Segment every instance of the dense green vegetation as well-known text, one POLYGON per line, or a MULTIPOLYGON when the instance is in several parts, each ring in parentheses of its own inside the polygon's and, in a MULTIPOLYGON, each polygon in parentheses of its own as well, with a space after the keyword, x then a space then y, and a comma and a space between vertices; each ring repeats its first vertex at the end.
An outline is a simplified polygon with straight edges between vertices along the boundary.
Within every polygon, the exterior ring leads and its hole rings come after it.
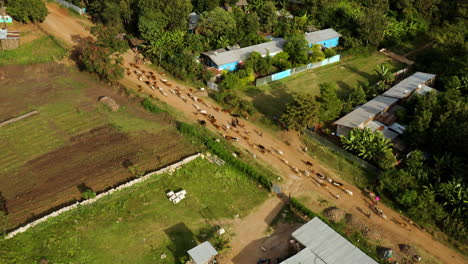
POLYGON ((47 9, 44 3, 44 1, 40 0, 6 0, 7 9, 7 13, 11 16, 16 20, 24 23, 31 22, 35 23, 44 21, 48 13, 47 9))
POLYGON ((23 264, 38 263, 41 258, 47 259, 51 263, 150 263, 173 264, 185 259, 186 251, 199 243, 209 240, 214 246, 225 244, 215 235, 216 227, 210 223, 223 219, 231 219, 238 215, 242 217, 248 214, 251 209, 265 200, 268 194, 255 186, 238 170, 227 164, 221 167, 199 158, 172 174, 157 175, 145 182, 115 193, 91 205, 84 206, 61 215, 37 226, 11 239, 0 241, 0 263, 23 264), (170 202, 166 196, 166 190, 176 190, 181 188, 187 191, 186 199, 176 205, 170 202), (166 259, 161 259, 162 254, 166 255, 166 259))

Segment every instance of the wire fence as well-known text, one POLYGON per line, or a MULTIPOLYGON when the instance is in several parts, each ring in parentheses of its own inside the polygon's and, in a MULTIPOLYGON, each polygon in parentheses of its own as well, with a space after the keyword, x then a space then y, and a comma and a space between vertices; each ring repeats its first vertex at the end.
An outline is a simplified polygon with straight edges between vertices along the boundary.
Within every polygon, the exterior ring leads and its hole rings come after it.
POLYGON ((66 1, 60 0, 53 0, 56 2, 66 7, 74 10, 80 14, 81 15, 85 14, 86 10, 86 8, 81 8, 77 6, 66 1))
POLYGON ((256 79, 256 86, 264 85, 265 84, 278 80, 285 78, 304 71, 324 66, 332 63, 339 62, 341 58, 339 54, 334 56, 326 59, 320 62, 314 63, 312 63, 294 68, 290 69, 280 72, 261 78, 256 79))
POLYGON ((331 142, 325 138, 320 136, 315 133, 310 131, 311 130, 306 130, 305 133, 308 137, 312 139, 318 143, 326 147, 340 156, 355 164, 356 164, 362 168, 372 172, 376 174, 379 174, 381 170, 380 169, 364 160, 363 160, 348 152, 331 142))

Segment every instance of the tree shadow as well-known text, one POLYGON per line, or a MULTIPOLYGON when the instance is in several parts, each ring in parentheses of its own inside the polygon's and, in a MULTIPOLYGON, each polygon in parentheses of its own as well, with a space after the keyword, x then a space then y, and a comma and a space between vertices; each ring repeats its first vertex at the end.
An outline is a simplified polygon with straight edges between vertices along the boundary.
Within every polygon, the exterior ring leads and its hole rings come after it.
POLYGON ((336 92, 338 97, 341 99, 347 98, 352 89, 352 87, 348 84, 342 81, 338 81, 336 82, 339 88, 336 92))
POLYGON ((275 120, 279 118, 283 114, 286 109, 287 104, 293 101, 292 93, 290 93, 285 85, 279 82, 274 83, 276 84, 269 85, 273 88, 269 90, 270 94, 263 93, 253 97, 253 104, 256 109, 261 113, 271 120, 275 120))
POLYGON ((169 228, 164 230, 164 231, 173 243, 166 248, 173 254, 176 261, 182 257, 186 256, 186 252, 191 249, 197 245, 196 239, 192 231, 182 222, 174 225, 169 228))
POLYGON ((77 187, 81 194, 82 193, 86 191, 89 190, 93 191, 93 189, 85 184, 86 183, 82 183, 78 185, 77 186, 77 187))
POLYGON ((354 66, 352 66, 348 64, 343 64, 343 68, 344 67, 348 69, 352 72, 357 74, 362 77, 368 80, 372 80, 376 79, 376 75, 370 74, 366 72, 364 72, 360 70, 354 66))

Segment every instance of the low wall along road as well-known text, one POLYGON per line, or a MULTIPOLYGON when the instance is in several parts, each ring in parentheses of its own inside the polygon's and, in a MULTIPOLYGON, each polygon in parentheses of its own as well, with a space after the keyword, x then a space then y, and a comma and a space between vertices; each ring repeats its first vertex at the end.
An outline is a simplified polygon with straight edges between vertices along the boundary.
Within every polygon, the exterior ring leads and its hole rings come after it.
POLYGON ((188 163, 203 155, 199 153, 188 157, 178 162, 156 171, 147 174, 139 178, 133 180, 111 189, 105 192, 98 195, 94 198, 75 203, 71 205, 62 208, 45 216, 30 223, 11 232, 6 235, 5 239, 11 238, 20 233, 22 233, 35 226, 41 223, 46 221, 50 218, 55 217, 63 213, 71 210, 83 205, 91 204, 117 191, 125 189, 130 187, 138 183, 144 182, 154 175, 162 174, 174 171, 183 165, 188 163))

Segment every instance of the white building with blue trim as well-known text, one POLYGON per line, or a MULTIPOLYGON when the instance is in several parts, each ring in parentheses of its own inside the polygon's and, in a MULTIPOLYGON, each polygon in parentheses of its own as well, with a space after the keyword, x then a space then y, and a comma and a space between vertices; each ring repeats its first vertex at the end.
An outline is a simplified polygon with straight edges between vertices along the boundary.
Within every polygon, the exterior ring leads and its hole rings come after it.
MULTIPOLYGON (((221 71, 225 70, 232 71, 237 69, 238 65, 247 59, 252 52, 257 52, 264 56, 268 55, 273 56, 282 51, 287 41, 282 38, 273 38, 272 41, 251 46, 238 49, 234 49, 230 50, 224 49, 214 51, 204 52, 203 60, 207 66, 213 67, 221 71)), ((339 42, 340 34, 331 28, 308 33, 305 33, 305 38, 310 46, 317 44, 321 45, 325 48, 332 48, 337 46, 339 42)))

